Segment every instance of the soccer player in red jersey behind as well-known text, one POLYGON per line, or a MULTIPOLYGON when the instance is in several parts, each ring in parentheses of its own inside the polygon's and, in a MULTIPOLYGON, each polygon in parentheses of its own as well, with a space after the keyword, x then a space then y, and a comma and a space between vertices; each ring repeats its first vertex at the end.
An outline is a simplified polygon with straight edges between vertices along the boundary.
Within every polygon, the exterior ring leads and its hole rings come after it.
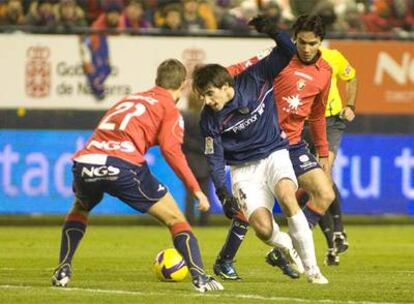
POLYGON ((183 121, 176 104, 182 93, 186 77, 186 69, 180 61, 173 59, 167 59, 158 66, 155 87, 147 91, 124 97, 107 111, 84 148, 73 155, 73 170, 75 201, 65 220, 63 227, 59 263, 52 278, 53 285, 65 287, 71 279, 71 264, 74 253, 85 232, 89 213, 102 199, 105 193, 115 196, 134 209, 151 215, 169 228, 175 247, 183 257, 191 273, 195 289, 201 292, 224 289, 222 285, 213 278, 205 273, 197 240, 193 234, 190 226, 166 187, 151 174, 145 160, 144 155, 151 146, 159 145, 166 160, 199 202, 199 211, 208 211, 210 205, 189 167, 181 148, 183 140, 183 121))

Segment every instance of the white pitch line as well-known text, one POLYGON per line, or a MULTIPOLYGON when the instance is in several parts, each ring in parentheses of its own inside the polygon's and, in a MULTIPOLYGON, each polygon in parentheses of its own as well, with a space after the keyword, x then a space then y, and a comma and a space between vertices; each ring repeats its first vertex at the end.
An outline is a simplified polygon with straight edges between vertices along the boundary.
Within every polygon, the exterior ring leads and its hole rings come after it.
MULTIPOLYGON (((22 268, 4 267, 0 267, 0 270, 7 271, 30 271, 34 270, 39 271, 39 270, 44 271, 52 271, 55 269, 53 268, 22 268)), ((386 273, 390 273, 397 274, 395 273, 406 274, 414 274, 414 270, 396 270, 398 271, 390 270, 384 270, 381 272, 386 273)), ((366 270, 362 271, 358 271, 352 272, 356 274, 361 273, 367 274, 368 273, 373 273, 377 274, 379 272, 377 271, 373 271, 366 270)))
MULTIPOLYGON (((44 271, 52 271, 55 269, 53 268, 18 268, 4 267, 0 267, 0 270, 5 271, 30 271, 34 270, 39 271, 39 270, 44 271)), ((403 274, 414 274, 414 270, 401 270, 397 271, 391 270, 382 270, 383 273, 403 274)), ((355 274, 362 273, 366 274, 373 273, 378 274, 378 272, 377 270, 373 271, 366 270, 362 271, 354 271, 355 274)))
MULTIPOLYGON (((202 294, 200 293, 194 293, 178 292, 183 294, 187 297, 198 297, 221 298, 225 297, 233 299, 244 299, 262 301, 284 302, 311 303, 323 303, 354 304, 414 304, 414 302, 384 302, 362 301, 345 301, 326 299, 319 300, 317 299, 310 299, 290 297, 269 297, 257 295, 245 294, 236 294, 230 293, 228 294, 218 291, 219 292, 202 294)), ((83 292, 99 294, 114 294, 123 295, 146 296, 168 296, 172 293, 154 292, 141 292, 137 291, 115 290, 102 289, 80 288, 72 287, 74 288, 67 288, 46 287, 49 289, 53 289, 54 291, 73 292, 83 292)), ((0 289, 37 289, 43 287, 12 285, 0 285, 0 289)))

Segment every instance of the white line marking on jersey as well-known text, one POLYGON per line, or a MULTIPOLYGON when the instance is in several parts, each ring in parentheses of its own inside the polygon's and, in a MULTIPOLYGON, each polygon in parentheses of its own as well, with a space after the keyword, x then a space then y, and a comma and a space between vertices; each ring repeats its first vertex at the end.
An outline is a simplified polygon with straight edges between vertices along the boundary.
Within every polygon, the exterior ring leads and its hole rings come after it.
POLYGON ((298 76, 300 76, 304 78, 309 80, 313 80, 313 77, 309 75, 302 72, 296 71, 293 73, 298 76))

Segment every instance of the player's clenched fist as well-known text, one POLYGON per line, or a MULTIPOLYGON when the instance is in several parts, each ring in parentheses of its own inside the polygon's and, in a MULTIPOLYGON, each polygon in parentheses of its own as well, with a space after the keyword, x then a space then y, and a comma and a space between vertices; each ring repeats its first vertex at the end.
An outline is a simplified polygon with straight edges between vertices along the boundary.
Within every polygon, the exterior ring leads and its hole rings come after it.
POLYGON ((277 29, 276 20, 274 17, 267 17, 263 15, 258 15, 250 20, 247 24, 255 28, 257 32, 267 34, 271 36, 277 33, 277 29))

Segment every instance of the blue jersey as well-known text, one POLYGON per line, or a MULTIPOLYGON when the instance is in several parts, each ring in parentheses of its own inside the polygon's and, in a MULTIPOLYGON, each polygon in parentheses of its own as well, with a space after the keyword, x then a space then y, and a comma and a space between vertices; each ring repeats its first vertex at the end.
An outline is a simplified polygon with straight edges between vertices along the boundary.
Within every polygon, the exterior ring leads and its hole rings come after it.
POLYGON ((289 62, 297 50, 286 33, 279 33, 274 38, 277 45, 268 56, 236 76, 234 86, 235 94, 232 100, 227 103, 221 111, 215 113, 210 107, 206 106, 202 109, 200 124, 204 142, 205 152, 211 171, 212 177, 216 188, 225 186, 225 164, 236 165, 265 158, 274 151, 288 146, 288 142, 279 125, 277 111, 273 96, 273 80, 289 62))

